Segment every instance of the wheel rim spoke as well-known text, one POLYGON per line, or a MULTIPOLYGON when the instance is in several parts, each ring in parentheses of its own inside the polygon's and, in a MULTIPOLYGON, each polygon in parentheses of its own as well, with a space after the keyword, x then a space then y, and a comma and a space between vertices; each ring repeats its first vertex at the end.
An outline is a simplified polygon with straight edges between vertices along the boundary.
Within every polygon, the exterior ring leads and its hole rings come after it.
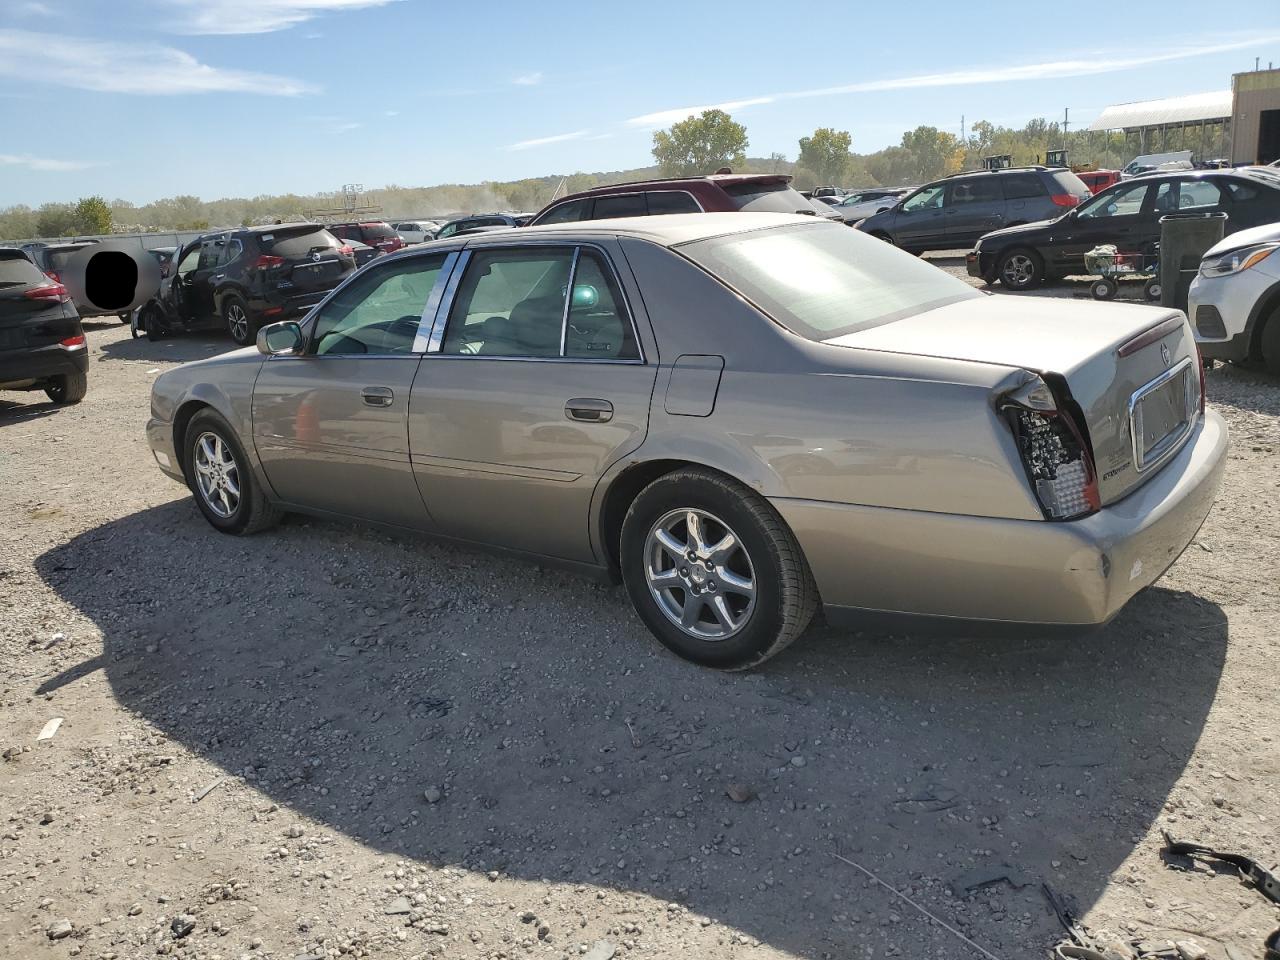
POLYGON ((651 528, 645 547, 644 571, 650 594, 666 618, 688 636, 704 641, 715 642, 734 636, 748 624, 754 611, 758 591, 753 563, 740 537, 720 518, 702 508, 684 507, 667 512, 651 528))

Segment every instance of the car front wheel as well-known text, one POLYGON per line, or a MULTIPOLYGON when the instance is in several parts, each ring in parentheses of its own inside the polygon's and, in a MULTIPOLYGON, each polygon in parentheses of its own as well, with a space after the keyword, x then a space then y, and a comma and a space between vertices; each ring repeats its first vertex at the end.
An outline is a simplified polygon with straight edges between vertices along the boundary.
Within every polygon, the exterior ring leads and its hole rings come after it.
POLYGON ((1270 316, 1261 332, 1260 345, 1262 358, 1267 372, 1276 377, 1280 377, 1280 309, 1276 309, 1270 316))
POLYGON ((204 409, 192 418, 186 432, 184 466, 189 486, 203 515, 220 532, 246 536, 273 525, 279 520, 280 511, 267 501, 254 476, 244 449, 227 421, 211 409, 204 409))
POLYGON ((230 336, 239 345, 246 346, 252 343, 256 334, 247 304, 240 297, 232 295, 225 298, 222 307, 222 314, 230 336))
POLYGON ((997 268, 997 275, 1002 284, 1008 289, 1015 290, 1031 289, 1039 285, 1044 279, 1044 271, 1042 261, 1032 250, 1018 248, 1005 253, 1000 257, 997 268))
POLYGON ((701 664, 722 669, 745 669, 770 658, 798 637, 812 619, 817 603, 817 589, 798 543, 774 508, 748 488, 712 471, 685 469, 663 476, 644 489, 630 507, 623 524, 619 556, 623 580, 640 617, 660 641, 678 655, 701 664))

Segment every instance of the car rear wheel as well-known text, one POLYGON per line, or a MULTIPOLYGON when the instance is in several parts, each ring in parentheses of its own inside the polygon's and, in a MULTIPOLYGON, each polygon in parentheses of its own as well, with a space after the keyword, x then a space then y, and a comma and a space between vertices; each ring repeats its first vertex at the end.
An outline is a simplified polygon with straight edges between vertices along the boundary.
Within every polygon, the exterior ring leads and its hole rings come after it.
POLYGON ((1024 248, 1017 248, 1004 253, 1000 258, 997 267, 997 275, 1000 281, 1007 289, 1016 290, 1032 289, 1040 284, 1044 277, 1043 265, 1038 255, 1032 251, 1024 248))
POLYGON ((891 245, 895 245, 893 238, 887 233, 883 231, 873 231, 869 235, 876 238, 891 245))
POLYGON ((639 493, 624 519, 620 547, 620 562, 624 583, 641 619, 664 645, 687 660, 722 669, 746 669, 780 652, 807 627, 817 606, 817 589, 797 541, 773 508, 749 488, 711 471, 685 468, 659 478, 639 493))
POLYGON ((232 295, 225 298, 222 305, 222 315, 231 338, 239 345, 244 346, 251 344, 256 333, 247 304, 240 297, 232 295))
POLYGON ((77 371, 73 373, 55 377, 45 389, 46 394, 53 403, 61 405, 68 405, 80 402, 85 396, 87 392, 87 373, 77 371))
POLYGON ((206 408, 192 418, 186 432, 184 465, 188 483, 194 495, 198 507, 209 523, 221 532, 238 535, 252 534, 275 524, 280 518, 280 510, 268 502, 253 476, 252 467, 234 431, 222 416, 206 408))

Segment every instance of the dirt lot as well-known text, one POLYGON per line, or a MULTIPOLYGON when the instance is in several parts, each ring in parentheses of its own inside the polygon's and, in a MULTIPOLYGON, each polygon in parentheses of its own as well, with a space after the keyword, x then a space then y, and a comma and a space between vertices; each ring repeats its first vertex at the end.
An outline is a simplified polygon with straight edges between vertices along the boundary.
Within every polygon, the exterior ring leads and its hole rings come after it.
POLYGON ((1043 956, 1061 932, 1041 885, 1059 894, 1101 939, 1195 940, 1215 958, 1255 958, 1280 913, 1227 873, 1173 871, 1159 858, 1160 830, 1280 861, 1280 654, 1280 384, 1232 367, 1211 371, 1209 400, 1229 420, 1234 443, 1221 499, 1184 558, 1105 631, 1074 640, 939 640, 815 629, 776 660, 750 675, 720 675, 674 660, 646 634, 621 592, 545 568, 323 522, 298 519, 244 541, 215 534, 184 491, 156 470, 142 436, 150 381, 169 365, 227 349, 221 338, 133 341, 122 326, 90 326, 90 396, 78 407, 58 411, 32 394, 0 397, 0 751, 0 956, 19 958, 447 957, 918 958, 973 960, 982 954, 857 869, 863 866, 1000 960, 1043 956), (36 739, 51 718, 64 718, 52 739, 36 739))

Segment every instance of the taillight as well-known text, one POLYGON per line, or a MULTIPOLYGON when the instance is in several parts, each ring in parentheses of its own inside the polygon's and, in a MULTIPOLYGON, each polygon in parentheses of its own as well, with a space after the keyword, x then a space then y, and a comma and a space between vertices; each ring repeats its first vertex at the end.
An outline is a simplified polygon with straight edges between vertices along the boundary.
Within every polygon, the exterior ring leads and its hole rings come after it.
POLYGON ((354 256, 354 248, 349 245, 344 245, 338 248, 339 254, 345 256, 354 256))
POLYGON ((64 285, 56 281, 32 288, 24 292, 23 296, 28 299, 45 300, 53 300, 60 303, 68 302, 70 298, 64 285))
POLYGON ((45 274, 47 277, 55 283, 61 283, 60 276, 56 271, 46 271, 45 274))
POLYGON ((258 269, 262 270, 276 268, 284 265, 285 261, 283 257, 274 255, 262 254, 256 259, 252 265, 252 269, 258 269))
POLYGON ((1080 198, 1070 194, 1053 194, 1050 198, 1054 205, 1062 207, 1072 207, 1077 206, 1080 202, 1080 198))
POLYGON ((1094 513, 1100 508, 1100 495, 1092 455, 1073 416, 1063 405, 1048 384, 1037 378, 1002 398, 1001 407, 1012 428, 1025 471, 1046 518, 1053 520, 1071 520, 1094 513))
POLYGON ((86 344, 86 337, 82 334, 78 334, 63 339, 59 341, 59 346, 65 349, 75 349, 84 347, 86 344))

